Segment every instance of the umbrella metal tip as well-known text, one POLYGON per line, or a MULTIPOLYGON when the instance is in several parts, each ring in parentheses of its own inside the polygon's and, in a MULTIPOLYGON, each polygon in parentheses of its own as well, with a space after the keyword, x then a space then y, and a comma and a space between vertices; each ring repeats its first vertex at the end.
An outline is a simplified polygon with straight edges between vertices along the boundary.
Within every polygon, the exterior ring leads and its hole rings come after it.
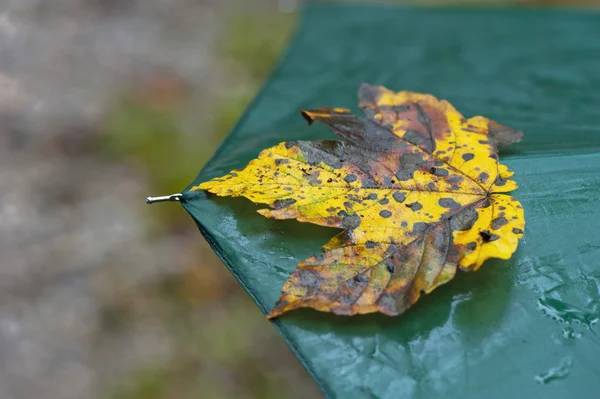
POLYGON ((180 193, 170 195, 166 196, 152 197, 147 197, 146 199, 146 203, 148 204, 152 204, 157 202, 176 201, 180 201, 182 196, 184 196, 180 193))

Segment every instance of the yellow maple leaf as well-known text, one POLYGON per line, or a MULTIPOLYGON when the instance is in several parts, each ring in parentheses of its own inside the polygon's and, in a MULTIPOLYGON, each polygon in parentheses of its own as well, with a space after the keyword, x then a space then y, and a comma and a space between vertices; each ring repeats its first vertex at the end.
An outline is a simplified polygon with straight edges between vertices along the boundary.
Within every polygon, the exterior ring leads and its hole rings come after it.
POLYGON ((524 229, 524 210, 515 198, 505 193, 518 188, 508 168, 498 162, 497 147, 522 140, 522 133, 480 116, 466 119, 449 103, 429 95, 403 91, 397 93, 378 86, 363 84, 359 91, 359 104, 370 118, 360 118, 341 108, 322 108, 301 112, 309 122, 318 121, 330 127, 344 141, 305 141, 285 142, 263 151, 243 169, 201 184, 191 190, 205 190, 220 196, 243 196, 256 203, 268 204, 270 208, 258 210, 267 218, 292 219, 344 230, 323 246, 324 253, 313 256, 300 263, 284 285, 281 296, 268 317, 273 318, 293 309, 304 307, 346 315, 379 312, 389 315, 400 314, 417 301, 422 293, 427 293, 453 278, 457 269, 477 270, 487 258, 508 259, 515 251, 524 229))

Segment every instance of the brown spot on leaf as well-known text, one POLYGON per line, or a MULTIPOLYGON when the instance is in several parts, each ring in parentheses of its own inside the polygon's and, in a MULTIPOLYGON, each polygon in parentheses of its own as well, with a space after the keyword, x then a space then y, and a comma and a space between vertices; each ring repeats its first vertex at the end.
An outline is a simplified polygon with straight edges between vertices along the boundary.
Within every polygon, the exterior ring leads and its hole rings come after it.
POLYGON ((450 198, 441 198, 438 202, 439 205, 444 208, 455 209, 461 208, 461 204, 455 201, 454 199, 450 198))
POLYGON ((488 230, 484 230, 479 233, 482 239, 485 243, 497 240, 499 237, 498 235, 490 233, 488 230))
POLYGON ((281 200, 279 199, 274 201, 272 205, 273 208, 276 209, 281 209, 286 208, 290 206, 296 202, 296 199, 290 198, 288 199, 281 200))
POLYGON ((428 229, 429 225, 428 223, 422 222, 418 222, 413 225, 413 232, 417 234, 423 233, 424 232, 428 229))
POLYGON ((388 218, 392 216, 392 212, 391 212, 388 210, 381 210, 379 213, 380 216, 384 218, 388 218))
POLYGON ((422 204, 418 202, 413 202, 415 203, 407 204, 406 203, 406 207, 410 208, 411 210, 416 212, 423 208, 422 204))
POLYGON ((478 177, 478 180, 483 183, 485 183, 489 177, 489 174, 485 172, 481 172, 478 177))
POLYGON ((406 261, 410 260, 410 255, 406 253, 402 253, 396 257, 402 262, 408 262, 406 261))
POLYGON ((300 285, 307 287, 313 286, 317 284, 319 279, 316 272, 309 270, 305 269, 301 269, 299 272, 299 281, 300 285))
POLYGON ((436 176, 444 177, 449 175, 449 174, 448 170, 441 168, 436 168, 434 173, 432 173, 436 176))
POLYGON ((354 174, 350 174, 346 176, 345 175, 344 180, 349 183, 353 182, 357 180, 357 176, 354 174))
POLYGON ((491 224, 491 226, 493 230, 497 230, 508 223, 508 220, 504 217, 503 216, 494 219, 491 224))
POLYGON ((343 228, 347 229, 348 230, 352 230, 359 226, 361 222, 361 218, 357 215, 355 214, 351 214, 342 218, 341 224, 343 228))
POLYGON ((372 179, 366 178, 365 179, 361 179, 360 183, 363 188, 379 188, 379 183, 372 179))
POLYGON ((403 203, 406 199, 406 192, 396 191, 392 194, 392 198, 398 203, 403 203))
POLYGON ((449 183, 458 185, 462 183, 464 179, 461 176, 457 175, 452 175, 452 176, 445 180, 449 183))

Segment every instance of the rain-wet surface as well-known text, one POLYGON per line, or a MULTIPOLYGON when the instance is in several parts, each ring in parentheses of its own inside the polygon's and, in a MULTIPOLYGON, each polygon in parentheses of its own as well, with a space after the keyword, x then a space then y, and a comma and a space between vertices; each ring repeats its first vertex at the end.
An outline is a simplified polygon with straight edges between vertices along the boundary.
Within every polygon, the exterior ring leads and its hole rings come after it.
MULTIPOLYGON (((590 38, 600 36, 600 14, 508 11, 405 10, 317 5, 309 9, 309 18, 285 61, 258 102, 194 184, 242 167, 262 149, 284 140, 308 140, 332 138, 325 129, 304 126, 280 115, 290 115, 292 110, 330 104, 353 108, 356 84, 364 81, 392 88, 431 93, 447 99, 468 115, 485 114, 504 124, 524 130, 525 140, 500 156, 513 172, 520 188, 513 193, 524 205, 526 222, 525 236, 510 261, 487 261, 477 273, 459 273, 454 280, 432 292, 401 317, 389 318, 379 315, 342 318, 307 310, 296 311, 275 322, 327 395, 350 397, 482 397, 538 396, 545 397, 592 397, 600 369, 597 320, 600 315, 600 245, 597 223, 600 217, 597 201, 600 184, 600 147, 598 99, 589 93, 600 87, 596 70, 600 65, 588 55, 600 51, 598 42, 590 38), (255 131, 274 132, 256 140, 255 131), (318 62, 304 63, 308 55, 318 62), (556 57, 572 54, 568 60, 556 57)), ((267 220, 252 212, 256 207, 241 199, 190 196, 186 206, 213 239, 215 248, 265 311, 270 310, 294 264, 317 252, 327 239, 319 228, 298 223, 267 220), (219 220, 232 217, 238 220, 234 229, 221 230, 219 220), (239 247, 235 236, 252 237, 248 246, 239 247)))

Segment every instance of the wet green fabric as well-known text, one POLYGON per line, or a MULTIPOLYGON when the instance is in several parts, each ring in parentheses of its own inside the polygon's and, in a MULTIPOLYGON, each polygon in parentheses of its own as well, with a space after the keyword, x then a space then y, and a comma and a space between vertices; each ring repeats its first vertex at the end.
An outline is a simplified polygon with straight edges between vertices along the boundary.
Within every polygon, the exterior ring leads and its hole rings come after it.
MULTIPOLYGON (((450 100, 466 117, 481 114, 525 132, 525 141, 501 152, 501 160, 514 171, 520 188, 513 194, 524 204, 527 226, 519 248, 510 261, 488 261, 478 273, 458 273, 453 281, 437 289, 399 318, 376 315, 341 317, 309 310, 294 311, 273 323, 328 397, 351 398, 526 398, 597 398, 600 386, 600 339, 597 321, 600 314, 600 114, 600 15, 595 13, 515 10, 411 9, 388 6, 313 4, 306 9, 299 31, 281 63, 239 123, 193 183, 193 185, 242 167, 262 149, 286 140, 335 138, 324 126, 307 126, 298 109, 325 106, 349 107, 358 113, 356 91, 361 82, 384 85, 392 89, 425 92, 450 100)), ((200 193, 186 193, 182 202, 218 255, 265 313, 272 308, 286 279, 298 262, 315 253, 337 230, 290 221, 267 220, 254 212, 259 207, 242 198, 218 198, 200 193)))

